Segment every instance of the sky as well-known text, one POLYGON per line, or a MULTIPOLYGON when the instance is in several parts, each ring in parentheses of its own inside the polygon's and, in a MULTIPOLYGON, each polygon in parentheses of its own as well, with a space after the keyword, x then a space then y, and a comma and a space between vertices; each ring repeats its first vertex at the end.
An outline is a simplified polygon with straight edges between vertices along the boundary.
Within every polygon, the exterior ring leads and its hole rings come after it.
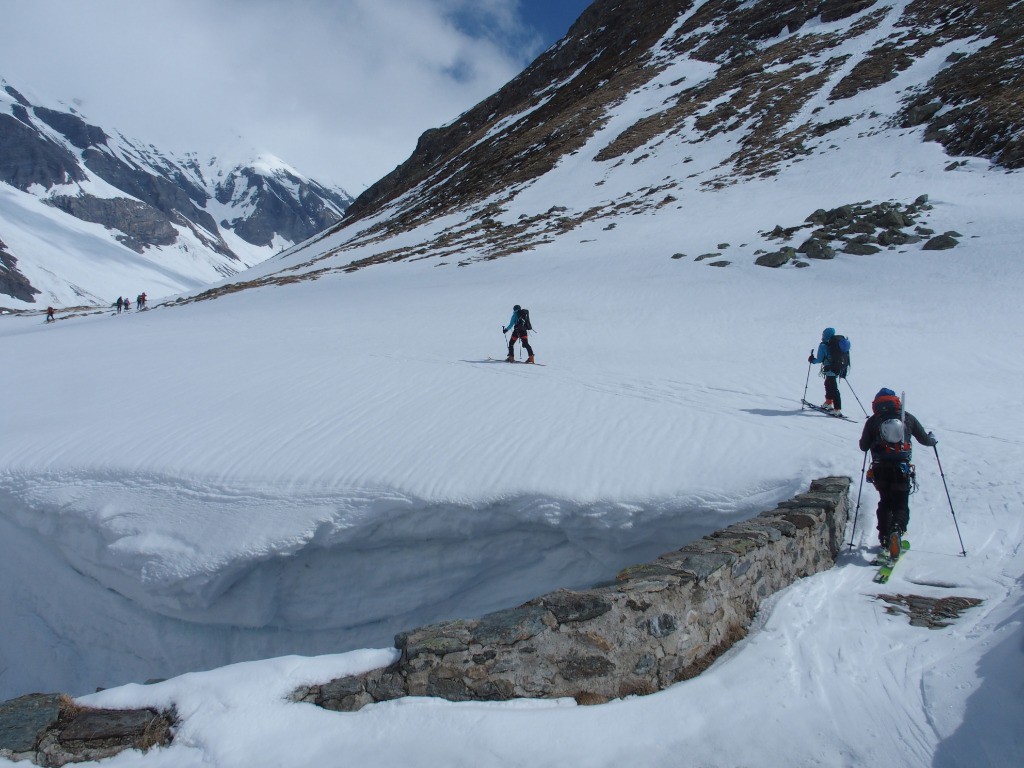
POLYGON ((261 152, 276 155, 303 173, 356 195, 407 158, 423 130, 447 123, 506 83, 566 32, 591 0, 220 0, 214 3, 203 0, 38 0, 0 0, 5 33, 0 52, 0 77, 36 103, 73 106, 90 122, 175 153, 196 152, 201 160, 214 155, 235 162, 261 152))

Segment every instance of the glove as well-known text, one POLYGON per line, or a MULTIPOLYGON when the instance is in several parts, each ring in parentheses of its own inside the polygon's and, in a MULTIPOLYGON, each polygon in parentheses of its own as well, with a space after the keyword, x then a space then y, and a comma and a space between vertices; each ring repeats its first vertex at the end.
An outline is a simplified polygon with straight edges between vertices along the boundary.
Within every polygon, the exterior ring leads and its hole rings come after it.
POLYGON ((931 441, 931 446, 937 445, 938 441, 933 432, 928 432, 928 436, 931 441))
POLYGON ((813 363, 814 361, 814 355, 809 355, 808 358, 808 363, 813 363))

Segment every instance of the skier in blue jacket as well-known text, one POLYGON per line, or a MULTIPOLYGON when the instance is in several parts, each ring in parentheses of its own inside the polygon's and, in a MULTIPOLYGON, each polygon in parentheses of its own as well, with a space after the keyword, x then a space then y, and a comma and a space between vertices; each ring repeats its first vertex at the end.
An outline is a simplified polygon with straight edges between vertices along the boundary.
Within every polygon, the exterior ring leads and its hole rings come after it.
POLYGON ((521 341, 528 354, 527 363, 534 363, 534 352, 528 341, 528 332, 531 328, 528 312, 522 309, 517 303, 513 308, 512 316, 507 327, 503 326, 502 333, 506 333, 510 330, 514 331, 508 343, 508 355, 505 362, 514 362, 514 345, 517 340, 521 341))
POLYGON ((822 374, 825 378, 825 400, 822 407, 826 410, 832 411, 837 415, 841 415, 841 397, 838 382, 843 373, 833 369, 828 342, 837 334, 833 327, 828 327, 823 330, 821 340, 816 353, 808 356, 808 362, 812 364, 823 364, 822 374))

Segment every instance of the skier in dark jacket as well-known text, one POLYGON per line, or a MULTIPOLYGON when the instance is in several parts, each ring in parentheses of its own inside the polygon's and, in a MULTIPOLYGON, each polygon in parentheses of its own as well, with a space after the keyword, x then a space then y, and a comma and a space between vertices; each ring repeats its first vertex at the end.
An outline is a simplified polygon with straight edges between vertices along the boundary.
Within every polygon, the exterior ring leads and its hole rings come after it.
POLYGON ((508 343, 508 355, 505 362, 514 362, 514 345, 517 340, 521 340, 523 346, 526 350, 528 354, 528 358, 526 362, 532 364, 535 362, 534 357, 534 352, 528 341, 528 320, 520 305, 516 304, 513 308, 513 312, 509 323, 507 327, 503 326, 502 333, 506 333, 510 330, 514 331, 508 343))
POLYGON ((816 353, 808 356, 808 362, 812 364, 823 364, 822 373, 825 379, 825 400, 822 406, 824 410, 833 412, 837 415, 842 415, 841 396, 838 383, 839 379, 845 376, 845 372, 841 372, 833 368, 829 348, 829 341, 835 336, 836 332, 834 328, 828 327, 823 330, 821 340, 816 353))
POLYGON ((899 557, 902 545, 902 536, 909 526, 909 497, 912 486, 916 486, 914 466, 910 462, 912 451, 911 436, 924 446, 934 446, 938 442, 933 433, 927 432, 914 416, 904 410, 900 399, 893 390, 882 388, 872 402, 872 414, 866 422, 859 443, 861 451, 871 451, 872 464, 868 474, 869 482, 873 483, 880 496, 876 514, 879 543, 894 558, 899 557))

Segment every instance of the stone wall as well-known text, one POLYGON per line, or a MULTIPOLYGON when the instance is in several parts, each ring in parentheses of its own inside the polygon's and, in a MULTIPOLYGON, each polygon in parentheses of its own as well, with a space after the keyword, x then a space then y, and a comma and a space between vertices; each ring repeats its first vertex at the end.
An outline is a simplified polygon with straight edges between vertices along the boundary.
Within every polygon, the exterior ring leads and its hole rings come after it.
POLYGON ((77 762, 100 760, 117 754, 126 749, 146 749, 170 743, 175 716, 173 712, 159 713, 150 709, 132 710, 111 710, 87 708, 76 705, 68 696, 60 694, 29 694, 0 704, 0 758, 16 761, 23 760, 50 768, 77 762))
POLYGON ((354 711, 370 703, 412 695, 441 697, 452 701, 571 697, 587 705, 622 696, 651 693, 700 673, 745 633, 763 600, 796 580, 830 568, 842 546, 849 510, 849 478, 829 477, 812 482, 809 491, 747 521, 737 523, 648 563, 624 569, 614 582, 583 591, 558 590, 511 609, 490 614, 478 619, 441 622, 398 635, 395 642, 402 656, 393 666, 296 690, 292 698, 334 710, 354 711))

